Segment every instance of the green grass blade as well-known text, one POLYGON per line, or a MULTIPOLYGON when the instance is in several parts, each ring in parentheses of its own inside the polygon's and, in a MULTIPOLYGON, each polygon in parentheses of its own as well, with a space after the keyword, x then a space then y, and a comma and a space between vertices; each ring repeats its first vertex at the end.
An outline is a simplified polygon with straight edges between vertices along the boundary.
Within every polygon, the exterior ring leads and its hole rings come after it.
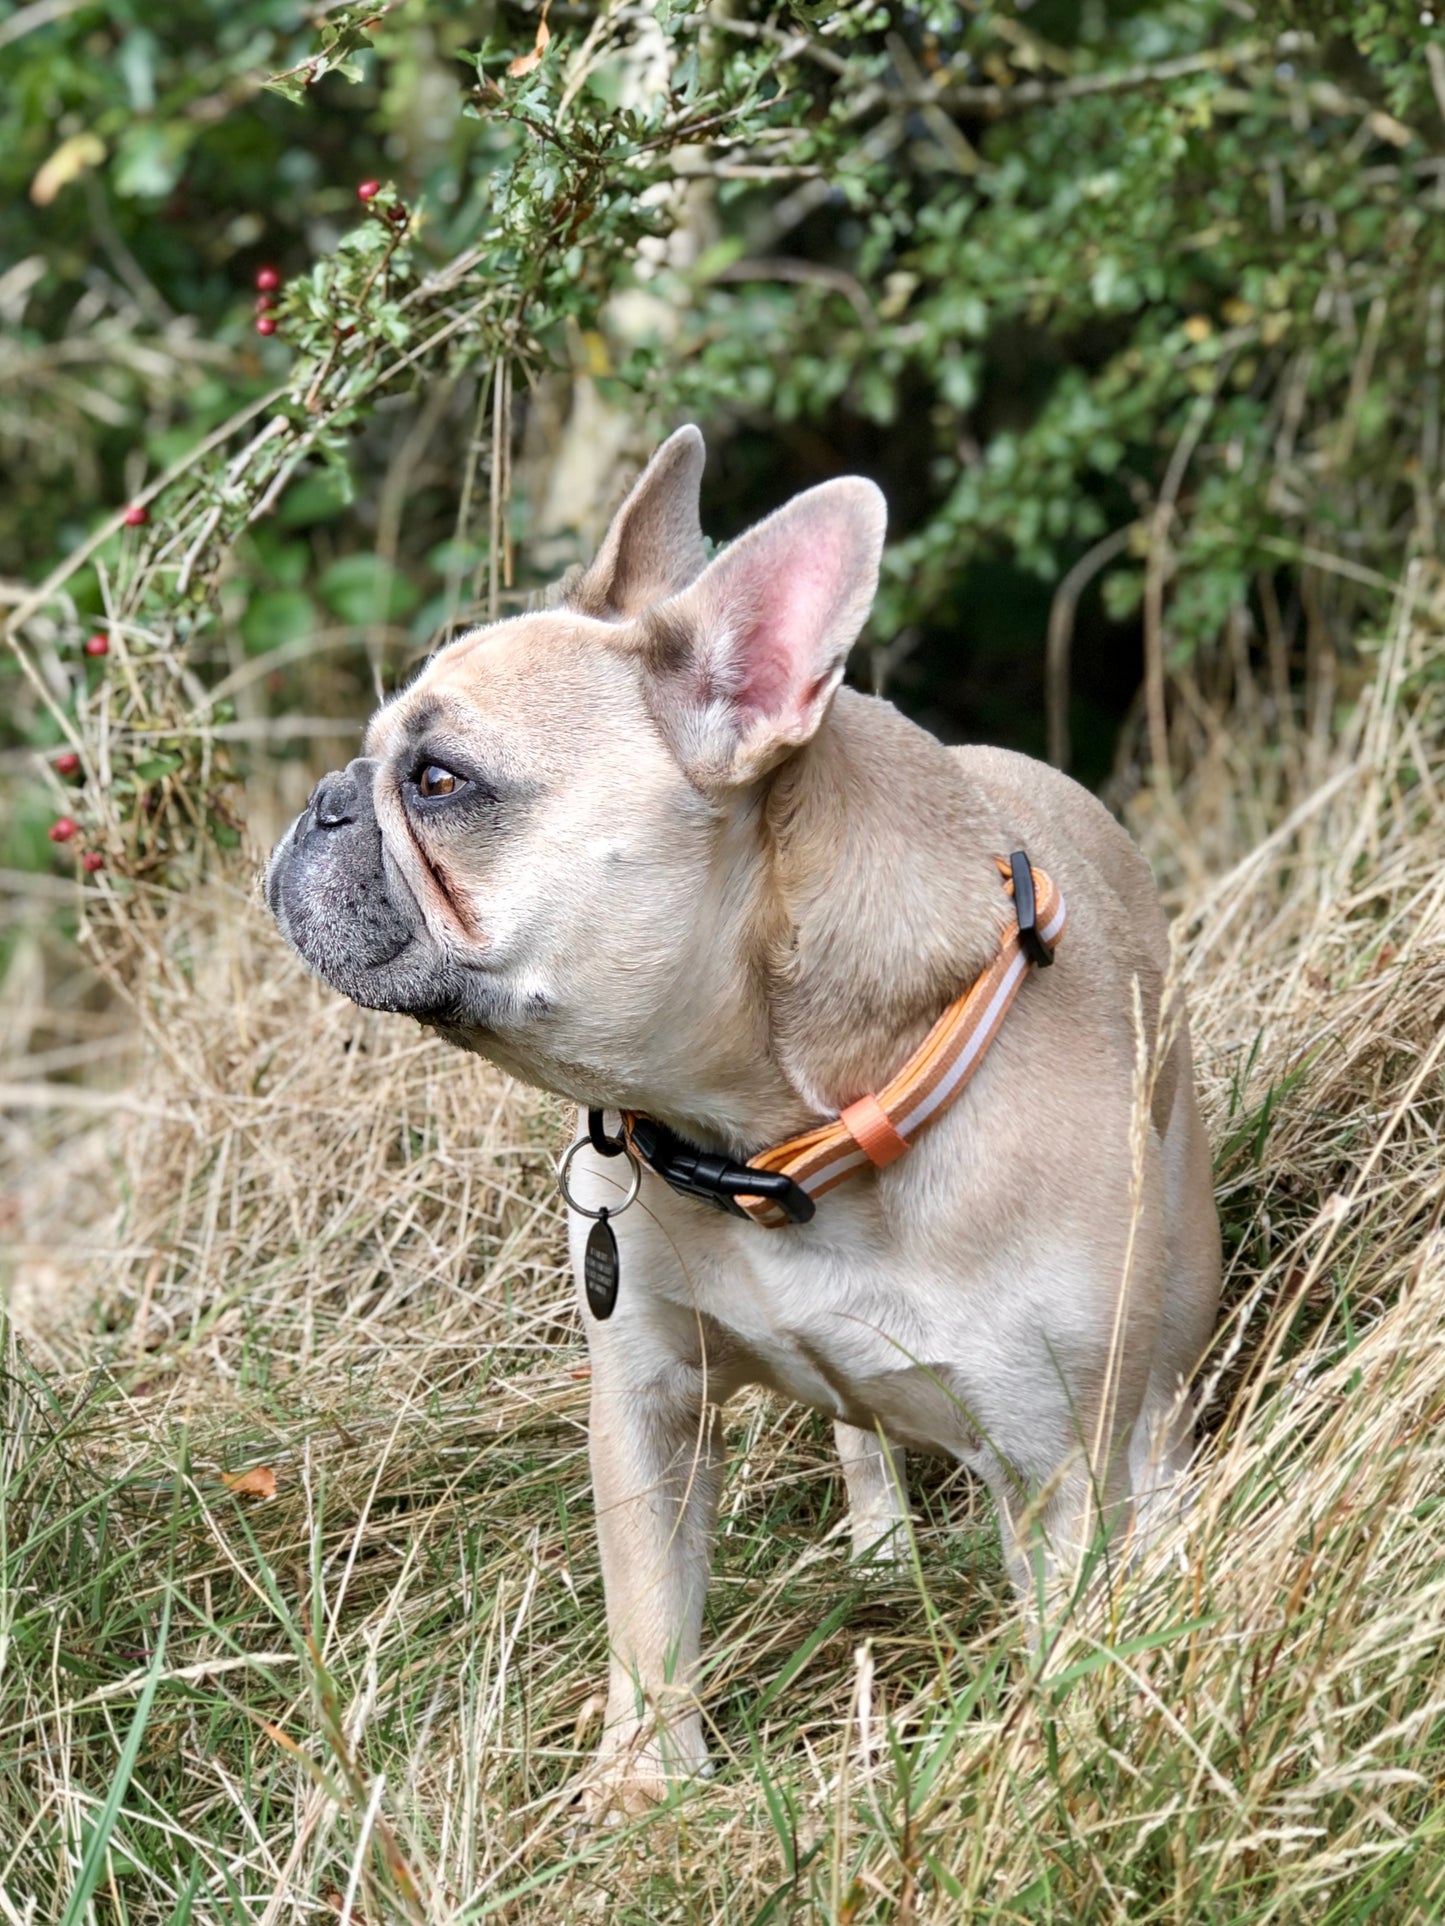
POLYGON ((163 1667, 170 1619, 171 1597, 168 1590, 151 1664, 108 1792, 85 1849, 79 1875, 62 1915, 61 1926, 79 1926, 102 1873, 105 1855, 140 1750, 163 1667))

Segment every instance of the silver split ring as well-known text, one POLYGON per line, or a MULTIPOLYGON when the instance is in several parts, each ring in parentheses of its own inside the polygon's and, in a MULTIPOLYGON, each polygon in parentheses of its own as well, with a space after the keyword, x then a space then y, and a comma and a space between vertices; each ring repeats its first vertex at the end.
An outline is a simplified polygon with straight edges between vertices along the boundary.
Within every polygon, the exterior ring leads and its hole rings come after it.
POLYGON ((568 1179, 571 1166, 576 1154, 585 1147, 590 1147, 590 1139, 586 1134, 576 1140, 563 1155, 558 1168, 558 1183, 566 1205, 581 1216, 595 1220, 605 1215, 610 1218, 618 1215, 632 1204, 639 1194, 641 1182, 641 1162, 630 1147, 624 1143, 621 1152, 627 1159, 631 1173, 631 1182, 625 1198, 615 1206, 610 1205, 600 1209, 590 1209, 577 1202, 568 1188, 568 1179))

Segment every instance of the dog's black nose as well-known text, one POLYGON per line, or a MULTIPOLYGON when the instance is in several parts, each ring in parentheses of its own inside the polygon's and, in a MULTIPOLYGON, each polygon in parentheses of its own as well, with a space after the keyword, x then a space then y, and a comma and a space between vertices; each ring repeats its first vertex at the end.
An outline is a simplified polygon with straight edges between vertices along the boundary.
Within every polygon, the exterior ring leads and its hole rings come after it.
POLYGON ((308 806, 316 825, 326 829, 341 827, 355 821, 358 798, 357 783, 350 770, 328 773, 313 789, 308 806))

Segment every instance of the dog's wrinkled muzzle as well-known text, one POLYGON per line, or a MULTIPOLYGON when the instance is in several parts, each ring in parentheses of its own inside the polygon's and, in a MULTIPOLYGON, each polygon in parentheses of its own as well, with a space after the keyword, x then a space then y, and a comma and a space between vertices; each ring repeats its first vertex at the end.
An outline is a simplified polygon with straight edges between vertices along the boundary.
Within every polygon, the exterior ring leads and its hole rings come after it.
POLYGON ((274 850, 265 879, 265 899, 288 941, 321 976, 355 1000, 376 1008, 413 1009, 423 986, 394 968, 422 930, 415 903, 388 863, 374 805, 375 760, 362 757, 319 780, 306 807, 274 850))

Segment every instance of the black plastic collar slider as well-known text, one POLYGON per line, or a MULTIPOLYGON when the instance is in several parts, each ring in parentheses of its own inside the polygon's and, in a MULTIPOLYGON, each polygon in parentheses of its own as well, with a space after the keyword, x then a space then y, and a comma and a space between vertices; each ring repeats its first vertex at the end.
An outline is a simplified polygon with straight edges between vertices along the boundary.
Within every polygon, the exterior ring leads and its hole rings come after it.
POLYGON ((1030 863, 1026 851, 1016 850, 1009 856, 1020 945, 1025 957, 1040 968, 1050 967, 1054 960, 1052 952, 1038 930, 1035 893, 1030 863))
POLYGON ((628 1140, 607 1137, 602 1110, 588 1110, 588 1136, 594 1148, 603 1156, 615 1156, 628 1146, 677 1193, 700 1199, 741 1218, 748 1215, 734 1200, 740 1196, 760 1196, 776 1204, 792 1224, 807 1223, 815 1215, 815 1200, 785 1173, 762 1171, 700 1149, 653 1119, 632 1117, 628 1140))

